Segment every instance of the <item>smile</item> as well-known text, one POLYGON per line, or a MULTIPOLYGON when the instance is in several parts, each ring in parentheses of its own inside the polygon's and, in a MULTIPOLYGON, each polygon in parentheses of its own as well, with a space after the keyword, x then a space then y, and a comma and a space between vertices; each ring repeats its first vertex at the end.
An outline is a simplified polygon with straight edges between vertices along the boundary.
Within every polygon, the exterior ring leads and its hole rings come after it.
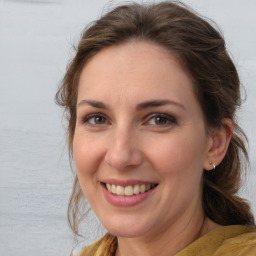
POLYGON ((155 191, 158 185, 157 183, 134 181, 136 180, 125 181, 115 180, 112 179, 108 180, 104 180, 106 181, 100 183, 103 189, 103 193, 105 198, 111 205, 119 207, 132 207, 140 204, 147 200, 147 198, 151 198, 155 191))
POLYGON ((106 183, 105 186, 109 192, 115 195, 122 196, 132 196, 145 193, 154 188, 158 185, 156 184, 139 184, 133 185, 123 186, 112 184, 106 183))

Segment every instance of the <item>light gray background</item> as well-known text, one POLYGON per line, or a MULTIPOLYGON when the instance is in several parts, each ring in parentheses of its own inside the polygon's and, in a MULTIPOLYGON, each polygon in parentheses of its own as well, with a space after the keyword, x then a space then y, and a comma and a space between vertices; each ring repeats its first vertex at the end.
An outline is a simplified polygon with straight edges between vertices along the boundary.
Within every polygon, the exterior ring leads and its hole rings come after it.
MULTIPOLYGON (((68 61, 73 55, 72 45, 76 43, 84 26, 90 21, 99 17, 108 0, 0 0, 0 178, 0 255, 17 256, 31 255, 44 256, 68 255, 73 245, 72 234, 68 227, 66 219, 66 208, 72 184, 72 177, 69 166, 62 122, 62 112, 54 103, 54 96, 57 86, 65 72, 65 67, 68 61)), ((250 143, 251 171, 241 194, 247 197, 251 202, 256 213, 255 191, 256 171, 256 138, 255 134, 256 126, 255 110, 256 104, 256 52, 255 48, 256 44, 256 0, 187 0, 184 2, 190 4, 199 12, 215 20, 222 29, 231 53, 238 68, 248 96, 243 108, 240 112, 240 120, 248 135, 250 143)), ((99 236, 98 232, 92 232, 97 224, 94 219, 90 219, 87 235, 84 244, 90 243, 99 236)))

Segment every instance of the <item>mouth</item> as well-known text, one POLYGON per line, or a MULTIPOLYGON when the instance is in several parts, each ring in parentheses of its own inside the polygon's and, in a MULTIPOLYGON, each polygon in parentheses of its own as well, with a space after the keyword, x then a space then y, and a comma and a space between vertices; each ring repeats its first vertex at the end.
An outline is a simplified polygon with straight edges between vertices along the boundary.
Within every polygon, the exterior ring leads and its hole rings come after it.
POLYGON ((130 185, 124 186, 107 183, 102 183, 102 184, 111 194, 119 196, 124 196, 129 197, 140 194, 143 194, 155 188, 158 184, 140 184, 130 185))

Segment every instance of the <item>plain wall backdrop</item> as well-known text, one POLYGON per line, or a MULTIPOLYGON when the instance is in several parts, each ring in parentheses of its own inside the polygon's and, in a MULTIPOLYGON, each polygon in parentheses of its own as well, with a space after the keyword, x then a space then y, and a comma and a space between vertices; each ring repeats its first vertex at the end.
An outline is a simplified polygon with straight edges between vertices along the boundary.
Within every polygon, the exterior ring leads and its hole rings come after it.
MULTIPOLYGON (((54 97, 57 87, 65 72, 66 65, 74 54, 72 46, 76 44, 85 25, 99 17, 107 8, 109 1, 105 0, 0 0, 0 255, 12 256, 17 255, 23 256, 28 255, 46 256, 68 255, 73 245, 73 238, 66 219, 66 212, 69 196, 72 186, 72 176, 69 165, 62 115, 62 111, 54 102, 54 97)), ((256 120, 255 116, 256 102, 256 52, 255 48, 256 42, 256 0, 186 0, 196 11, 212 19, 220 26, 226 39, 227 46, 238 68, 242 81, 247 93, 247 99, 239 113, 239 119, 248 136, 250 144, 251 168, 241 194, 249 199, 256 214, 256 170, 256 120)), ((97 221, 92 215, 87 222, 87 236, 82 244, 87 244, 98 238, 97 221)), ((114 5, 121 1, 112 1, 114 5)))

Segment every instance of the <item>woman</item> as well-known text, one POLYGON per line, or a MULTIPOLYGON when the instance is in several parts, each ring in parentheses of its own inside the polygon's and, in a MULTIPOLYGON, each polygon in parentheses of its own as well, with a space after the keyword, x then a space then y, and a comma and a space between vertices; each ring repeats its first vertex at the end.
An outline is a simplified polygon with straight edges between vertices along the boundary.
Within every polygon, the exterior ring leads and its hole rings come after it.
POLYGON ((79 211, 79 207, 84 195, 101 222, 109 232, 100 240, 82 251, 80 255, 114 255, 118 256, 135 255, 247 255, 256 255, 256 236, 254 220, 248 204, 236 195, 239 188, 243 159, 247 160, 247 154, 244 142, 245 135, 236 122, 235 112, 240 103, 239 78, 235 67, 227 53, 222 36, 207 22, 183 5, 169 2, 163 2, 158 4, 147 5, 131 4, 118 7, 98 20, 85 31, 79 44, 76 55, 69 67, 57 95, 57 102, 64 107, 68 115, 69 148, 77 169, 77 174, 69 206, 70 222, 74 232, 78 233, 79 211))

